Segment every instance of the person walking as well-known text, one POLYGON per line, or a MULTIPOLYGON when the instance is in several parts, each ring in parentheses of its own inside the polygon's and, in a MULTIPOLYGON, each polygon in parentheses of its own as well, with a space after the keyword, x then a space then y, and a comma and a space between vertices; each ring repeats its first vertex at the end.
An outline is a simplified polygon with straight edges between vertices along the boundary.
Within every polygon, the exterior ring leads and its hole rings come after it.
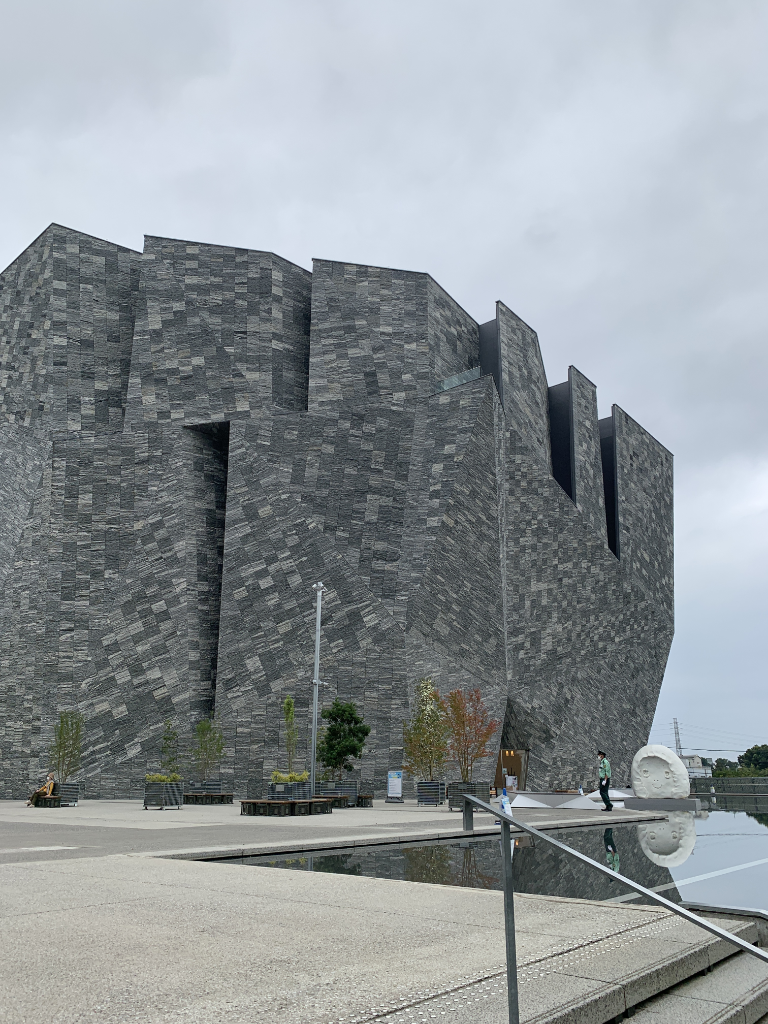
POLYGON ((601 810, 608 811, 613 811, 613 806, 610 799, 609 793, 611 778, 611 768, 610 763, 604 751, 598 750, 599 764, 599 789, 600 795, 605 805, 601 810))

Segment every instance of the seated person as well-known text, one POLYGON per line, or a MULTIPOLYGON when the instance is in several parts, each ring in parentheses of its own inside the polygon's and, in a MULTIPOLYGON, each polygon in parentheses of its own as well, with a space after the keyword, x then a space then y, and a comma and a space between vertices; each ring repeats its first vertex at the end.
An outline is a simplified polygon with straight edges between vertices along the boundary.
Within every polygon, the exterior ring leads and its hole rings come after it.
POLYGON ((42 797, 46 797, 52 794, 54 783, 54 772, 50 770, 46 782, 30 796, 26 806, 36 806, 38 801, 42 797))

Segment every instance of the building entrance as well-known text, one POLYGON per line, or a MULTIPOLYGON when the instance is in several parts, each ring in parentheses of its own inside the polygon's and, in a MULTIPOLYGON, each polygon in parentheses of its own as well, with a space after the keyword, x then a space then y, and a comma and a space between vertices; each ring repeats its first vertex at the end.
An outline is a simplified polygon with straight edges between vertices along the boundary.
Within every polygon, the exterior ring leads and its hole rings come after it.
POLYGON ((514 780, 508 788, 525 789, 527 772, 528 756, 529 751, 520 749, 506 749, 502 748, 499 753, 494 784, 498 794, 507 783, 505 779, 510 778, 514 780))

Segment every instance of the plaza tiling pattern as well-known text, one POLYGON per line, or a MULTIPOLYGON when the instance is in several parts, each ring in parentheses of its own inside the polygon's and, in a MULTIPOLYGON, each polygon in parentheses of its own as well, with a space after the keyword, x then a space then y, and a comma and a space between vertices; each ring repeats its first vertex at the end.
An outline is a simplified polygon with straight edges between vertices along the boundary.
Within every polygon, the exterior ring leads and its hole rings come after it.
MULTIPOLYGON (((402 731, 418 677, 430 675, 441 691, 478 686, 502 725, 496 743, 529 750, 529 786, 560 789, 593 779, 596 743, 609 748, 617 781, 625 781, 633 752, 647 739, 673 634, 671 454, 619 407, 598 422, 595 385, 571 366, 566 383, 548 387, 536 334, 500 301, 492 320, 479 326, 428 274, 315 260, 312 274, 270 253, 148 237, 142 254, 53 224, 0 276, 0 793, 19 797, 39 777, 59 709, 79 707, 86 719, 85 783, 88 796, 127 795, 157 763, 163 722, 170 718, 186 736, 202 716, 215 710, 227 738, 222 780, 236 795, 260 796, 272 769, 286 766, 280 707, 287 693, 296 698, 300 768, 308 748, 316 580, 324 582, 322 699, 355 700, 372 729, 357 776, 378 793, 402 760, 402 731)), ((492 777, 495 758, 475 771, 492 777)))

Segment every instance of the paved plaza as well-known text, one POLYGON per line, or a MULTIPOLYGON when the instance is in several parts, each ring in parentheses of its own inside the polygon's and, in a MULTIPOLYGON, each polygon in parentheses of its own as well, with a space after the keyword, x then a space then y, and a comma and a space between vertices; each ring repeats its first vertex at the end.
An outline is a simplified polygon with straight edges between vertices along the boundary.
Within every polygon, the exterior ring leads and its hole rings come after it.
MULTIPOLYGON (((0 949, 0 1020, 5 1024, 208 1024, 247 1021, 281 1024, 323 1024, 380 1019, 416 1020, 449 1013, 456 1022, 504 1020, 504 949, 503 898, 501 892, 343 875, 287 871, 184 859, 191 850, 297 848, 460 832, 461 816, 446 809, 383 804, 306 819, 240 818, 237 805, 146 812, 138 801, 87 801, 74 808, 43 811, 4 801, 0 806, 0 883, 2 926, 0 949)), ((546 1019, 572 1006, 610 1017, 639 965, 655 967, 681 951, 706 959, 712 948, 707 936, 654 908, 522 895, 516 901, 523 1020, 546 1019)), ((532 823, 553 826, 606 820, 599 811, 558 811, 533 807, 521 813, 532 823)), ((639 820, 643 813, 617 813, 613 821, 639 820)), ((476 816, 477 829, 492 828, 491 817, 476 816)))

